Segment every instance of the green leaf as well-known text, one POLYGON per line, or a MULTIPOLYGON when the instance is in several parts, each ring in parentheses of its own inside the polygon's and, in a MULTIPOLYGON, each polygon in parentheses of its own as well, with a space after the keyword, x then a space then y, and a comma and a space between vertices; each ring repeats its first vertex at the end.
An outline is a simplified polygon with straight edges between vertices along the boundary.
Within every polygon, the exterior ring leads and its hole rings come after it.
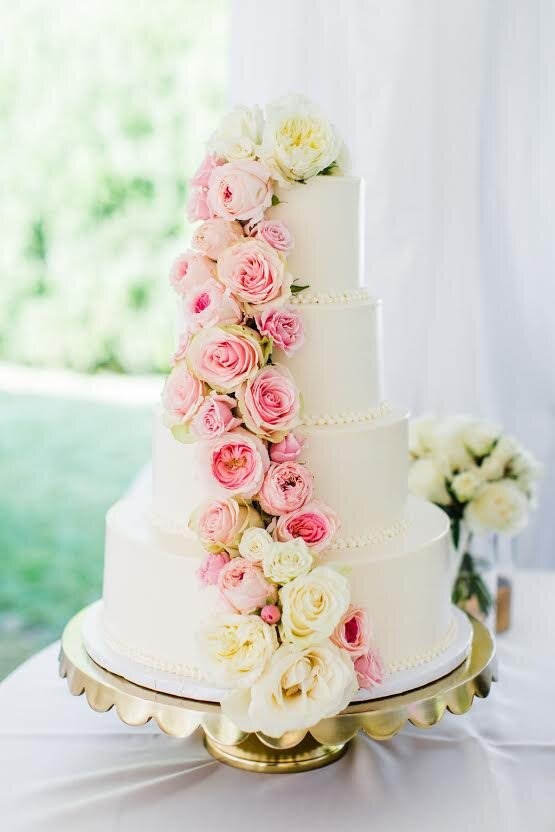
POLYGON ((310 286, 308 284, 306 285, 299 285, 293 284, 291 287, 291 291, 293 295, 295 295, 302 291, 306 290, 310 286))
POLYGON ((273 194, 271 203, 272 207, 277 206, 281 201, 277 195, 275 194, 273 194))

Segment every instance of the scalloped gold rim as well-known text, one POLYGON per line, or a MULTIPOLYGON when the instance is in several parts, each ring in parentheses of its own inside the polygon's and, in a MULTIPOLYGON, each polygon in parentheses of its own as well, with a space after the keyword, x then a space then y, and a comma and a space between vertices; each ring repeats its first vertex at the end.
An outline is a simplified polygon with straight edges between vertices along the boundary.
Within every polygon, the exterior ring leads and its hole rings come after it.
POLYGON ((431 727, 441 720, 446 710, 454 714, 467 713, 475 697, 484 698, 489 694, 492 682, 496 679, 495 644, 485 625, 472 618, 473 634, 472 649, 469 656, 458 668, 435 682, 402 694, 353 704, 337 716, 323 720, 309 730, 291 732, 277 739, 260 734, 246 734, 221 714, 220 705, 164 694, 132 683, 101 668, 87 655, 82 638, 82 624, 87 607, 70 620, 64 631, 60 654, 60 675, 67 678, 69 690, 74 695, 85 694, 90 707, 102 713, 115 707, 120 719, 128 725, 142 725, 153 719, 162 731, 174 737, 188 737, 201 726, 205 736, 205 745, 213 756, 229 764, 251 771, 302 771, 328 764, 339 758, 352 738, 361 730, 374 740, 386 740, 398 733, 407 721, 420 728, 431 727))

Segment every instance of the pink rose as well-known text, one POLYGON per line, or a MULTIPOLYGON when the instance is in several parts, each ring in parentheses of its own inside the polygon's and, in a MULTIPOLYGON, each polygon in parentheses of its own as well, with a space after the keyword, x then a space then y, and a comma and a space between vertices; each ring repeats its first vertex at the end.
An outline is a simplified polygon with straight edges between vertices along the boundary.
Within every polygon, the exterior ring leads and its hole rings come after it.
POLYGON ((384 666, 380 655, 376 648, 371 648, 366 654, 361 656, 354 661, 354 666, 357 676, 359 687, 363 689, 368 690, 382 682, 384 678, 384 666))
POLYGON ((305 440, 294 433, 288 433, 281 441, 270 445, 269 451, 271 462, 296 462, 300 456, 305 443, 305 440))
POLYGON ((293 512, 280 516, 275 527, 274 536, 278 541, 285 541, 301 537, 313 551, 322 551, 329 546, 339 526, 339 519, 333 510, 321 502, 315 500, 306 504, 301 508, 293 512))
POLYGON ((262 219, 264 210, 272 204, 273 189, 269 170, 263 163, 252 160, 240 160, 224 164, 216 168, 211 172, 208 185, 208 207, 213 216, 217 216, 227 220, 241 220, 262 219))
POLYGON ((208 154, 206 156, 190 181, 190 185, 194 187, 202 187, 207 188, 212 171, 217 167, 223 164, 225 162, 214 155, 208 154))
POLYGON ((179 361, 175 365, 167 379, 162 394, 162 403, 164 410, 164 422, 169 427, 185 424, 190 421, 202 403, 205 393, 205 385, 192 374, 184 361, 179 361))
POLYGON ((229 497, 224 499, 210 499, 201 504, 191 517, 190 527, 198 536, 205 547, 213 551, 218 551, 223 548, 230 549, 237 549, 240 538, 246 528, 251 526, 262 527, 263 523, 259 514, 252 506, 229 497))
POLYGON ((236 557, 223 567, 218 576, 218 588, 225 601, 236 611, 243 614, 249 614, 260 608, 265 606, 267 601, 275 600, 277 596, 276 587, 268 583, 261 568, 242 557, 236 557))
POLYGON ((195 286, 215 277, 215 265, 210 259, 193 251, 186 251, 175 260, 170 271, 170 283, 174 289, 178 294, 183 295, 195 286))
POLYGON ((188 350, 191 340, 191 333, 188 331, 184 331, 180 336, 176 350, 173 355, 171 359, 171 366, 173 367, 178 362, 184 359, 188 350))
POLYGON ((351 604, 332 634, 331 639, 338 647, 348 652, 354 660, 367 653, 369 649, 370 635, 367 613, 361 608, 351 604))
POLYGON ((278 442, 299 423, 300 403, 300 396, 291 374, 286 368, 279 365, 267 365, 261 369, 237 391, 240 412, 247 427, 262 438, 278 442))
POLYGON ((300 509, 312 496, 313 482, 312 476, 304 466, 294 462, 272 463, 265 475, 262 487, 257 497, 263 510, 271 515, 280 515, 300 509))
POLYGON ((193 222, 201 220, 207 220, 214 217, 208 203, 208 189, 204 187, 197 188, 192 188, 188 197, 186 210, 188 221, 193 222))
POLYGON ((295 310, 272 308, 262 312, 256 319, 257 328, 262 335, 272 338, 274 346, 283 350, 288 357, 295 353, 302 345, 304 341, 304 328, 302 320, 295 310))
POLYGON ((259 491, 269 464, 268 453, 264 444, 249 432, 240 428, 204 443, 201 450, 203 467, 214 485, 229 495, 239 495, 248 499, 259 491))
POLYGON ((191 331, 196 331, 200 328, 214 326, 219 323, 224 324, 240 323, 243 316, 238 304, 217 280, 211 278, 206 281, 195 286, 185 293, 183 301, 183 310, 185 319, 191 327, 191 331))
POLYGON ((286 272, 282 256, 262 240, 247 238, 224 250, 218 261, 217 270, 220 281, 240 300, 251 305, 257 309, 270 301, 274 305, 282 304, 290 295, 291 276, 286 272))
POLYGON ((190 367, 197 377, 202 379, 219 392, 231 392, 237 388, 254 374, 264 361, 264 354, 260 337, 255 331, 245 326, 233 325, 221 325, 202 330, 193 337, 188 352, 187 359, 190 367))
POLYGON ((231 431, 241 424, 241 419, 233 416, 232 410, 236 407, 237 401, 233 398, 224 394, 218 394, 213 391, 204 400, 197 411, 191 422, 191 433, 199 439, 209 439, 221 435, 226 432, 231 431))
POLYGON ((204 585, 216 585, 218 581, 218 576, 222 569, 230 560, 230 555, 226 552, 213 553, 207 552, 204 556, 200 566, 197 572, 198 577, 204 585))
POLYGON ((250 236, 262 239, 275 249, 285 254, 291 251, 294 246, 294 239, 292 234, 283 222, 278 220, 267 220, 263 219, 250 230, 250 236))
POLYGON ((240 223, 236 221, 230 221, 219 218, 208 220, 198 227, 193 236, 192 243, 193 247, 212 259, 217 260, 225 249, 242 239, 244 235, 243 229, 240 223))
POLYGON ((270 604, 263 607, 260 614, 263 621, 264 621, 270 625, 274 625, 278 623, 281 617, 281 612, 278 606, 274 604, 270 604))

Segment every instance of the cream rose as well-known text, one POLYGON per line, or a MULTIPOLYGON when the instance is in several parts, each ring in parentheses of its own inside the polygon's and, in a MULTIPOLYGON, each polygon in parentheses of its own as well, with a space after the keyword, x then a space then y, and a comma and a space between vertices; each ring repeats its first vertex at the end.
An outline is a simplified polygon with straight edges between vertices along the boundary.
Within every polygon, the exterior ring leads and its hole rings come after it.
POLYGON ((263 528, 253 528, 246 529, 241 538, 239 545, 239 551, 242 557, 253 563, 261 563, 268 551, 270 551, 273 545, 273 540, 269 533, 263 528))
POLYGON ((496 424, 483 420, 479 421, 471 421, 462 430, 462 439, 466 447, 474 457, 483 457, 490 453, 494 445, 501 433, 501 428, 496 424))
POLYGON ((277 101, 267 107, 267 117, 264 129, 260 155, 278 180, 286 183, 290 181, 304 181, 324 171, 336 163, 342 149, 342 143, 334 126, 325 118, 320 115, 314 105, 303 96, 288 96, 277 101))
POLYGON ((473 498, 482 484, 482 479, 480 475, 480 469, 469 469, 458 474, 454 477, 451 483, 451 488, 455 495, 458 501, 463 503, 467 502, 473 498))
POLYGON ((280 624, 281 640, 293 643, 300 649, 328 638, 332 633, 349 606, 350 596, 350 588, 348 580, 336 570, 325 566, 319 566, 307 574, 296 578, 281 589, 279 594, 282 607, 282 618, 280 624))
POLYGON ((489 481, 502 479, 507 469, 517 452, 518 446, 516 442, 510 437, 501 437, 489 455, 483 461, 480 468, 482 478, 489 481))
POLYGON ((505 479, 496 482, 486 483, 480 490, 477 495, 466 507, 464 517, 471 531, 479 534, 493 531, 513 535, 519 533, 526 525, 528 521, 529 508, 527 498, 520 488, 511 480, 505 479))
POLYGON ((451 501, 445 485, 445 477, 441 465, 435 460, 431 458, 421 458, 413 462, 409 469, 408 484, 409 491, 413 494, 441 505, 448 505, 451 501))
POLYGON ((211 677, 217 683, 227 687, 232 686, 238 688, 249 687, 261 676, 278 645, 275 628, 267 624, 257 615, 244 615, 231 613, 217 615, 205 626, 200 635, 200 657, 211 677))
POLYGON ((261 142, 263 123, 263 116, 259 107, 250 108, 243 106, 238 106, 223 117, 219 127, 211 137, 208 143, 208 148, 210 152, 229 161, 233 161, 241 159, 255 158, 257 153, 257 145, 261 142))
POLYGON ((274 542, 267 550, 263 559, 263 570, 266 577, 274 583, 283 585, 309 572, 313 563, 313 558, 307 545, 301 538, 282 543, 274 542))
POLYGON ((358 687, 355 669, 351 657, 328 640, 316 645, 300 650, 293 645, 283 644, 272 656, 265 672, 253 685, 250 690, 235 691, 222 701, 222 712, 242 730, 249 732, 261 732, 272 737, 282 737, 286 732, 307 729, 317 724, 321 720, 335 715, 348 706, 358 687))

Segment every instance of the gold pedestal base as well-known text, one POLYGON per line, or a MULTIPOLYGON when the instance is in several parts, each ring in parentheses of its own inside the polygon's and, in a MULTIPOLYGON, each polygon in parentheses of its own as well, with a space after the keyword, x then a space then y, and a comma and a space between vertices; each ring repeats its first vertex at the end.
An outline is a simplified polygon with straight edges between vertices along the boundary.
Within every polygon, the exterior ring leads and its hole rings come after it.
POLYGON ((85 694, 90 706, 96 711, 107 711, 115 707, 120 718, 128 725, 141 725, 153 718, 165 733, 175 737, 188 737, 199 727, 203 729, 205 746, 212 756, 229 765, 249 771, 271 773, 306 771, 330 764, 344 754, 351 740, 360 730, 376 741, 389 739, 401 730, 407 721, 419 728, 429 727, 437 723, 447 710, 454 714, 462 714, 470 709, 475 696, 483 698, 489 694, 492 681, 496 678, 494 641, 486 627, 472 617, 473 637, 471 653, 459 667, 441 679, 420 688, 398 695, 353 704, 337 716, 323 720, 308 730, 291 732, 277 739, 261 734, 248 734, 240 730, 221 713, 220 705, 165 694, 141 687, 103 669, 90 658, 83 645, 82 626, 86 608, 70 620, 63 634, 60 657, 60 675, 67 678, 70 692, 75 695, 85 694))

